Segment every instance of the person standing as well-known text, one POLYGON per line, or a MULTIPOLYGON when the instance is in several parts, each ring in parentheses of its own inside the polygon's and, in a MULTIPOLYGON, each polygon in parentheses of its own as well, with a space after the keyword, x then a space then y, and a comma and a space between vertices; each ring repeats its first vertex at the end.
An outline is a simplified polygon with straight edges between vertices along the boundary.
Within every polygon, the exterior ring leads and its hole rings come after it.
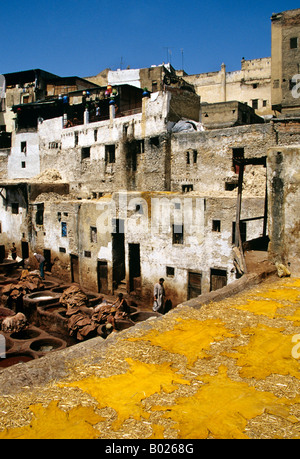
POLYGON ((15 260, 16 260, 17 254, 17 250, 15 246, 15 244, 13 241, 11 251, 12 259, 15 260))
POLYGON ((155 284, 154 289, 154 298, 153 311, 158 312, 162 314, 164 310, 164 306, 165 292, 164 285, 163 287, 164 279, 160 278, 158 283, 155 284))
POLYGON ((45 279, 44 275, 44 271, 45 259, 41 254, 35 253, 34 252, 34 257, 35 257, 39 264, 40 275, 43 280, 45 279))

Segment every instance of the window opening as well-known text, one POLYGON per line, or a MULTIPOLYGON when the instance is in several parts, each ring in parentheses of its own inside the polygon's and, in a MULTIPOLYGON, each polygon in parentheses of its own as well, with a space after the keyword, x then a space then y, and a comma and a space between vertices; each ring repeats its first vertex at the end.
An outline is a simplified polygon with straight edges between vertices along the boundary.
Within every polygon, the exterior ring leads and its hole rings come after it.
POLYGON ((89 158, 90 158, 90 147, 83 147, 81 151, 81 159, 83 160, 89 158))
POLYGON ((292 37, 290 40, 290 49, 294 49, 298 48, 298 38, 296 37, 292 37))
POLYGON ((39 225, 43 225, 44 206, 44 203, 40 203, 42 204, 37 204, 36 219, 36 224, 39 225))
POLYGON ((173 244, 183 244, 183 226, 182 224, 176 225, 174 224, 172 227, 172 236, 173 244))
POLYGON ((215 232, 220 232, 221 230, 221 221, 219 220, 213 220, 212 223, 212 231, 215 232))
POLYGON ((166 269, 166 273, 167 277, 174 277, 175 273, 175 269, 176 268, 172 267, 167 266, 166 269))
POLYGON ((61 236, 63 237, 67 237, 67 223, 65 222, 61 222, 61 236))
POLYGON ((252 102, 252 108, 254 109, 258 109, 258 99, 253 99, 252 102))
POLYGON ((234 172, 238 174, 239 172, 239 165, 238 161, 244 159, 244 148, 233 148, 233 160, 232 164, 233 166, 234 172))
POLYGON ((97 243, 97 228, 95 227, 90 227, 90 241, 93 243, 97 243))
POLYGON ((150 140, 150 145, 152 146, 159 147, 159 137, 157 136, 155 137, 151 137, 150 140))
POLYGON ((22 141, 21 144, 21 152, 25 154, 27 153, 27 143, 26 141, 22 141))
POLYGON ((182 185, 182 192, 186 193, 187 192, 193 191, 193 185, 191 184, 186 184, 182 185))
POLYGON ((108 163, 115 163, 115 145, 113 144, 111 145, 106 145, 105 148, 105 162, 108 163))
POLYGON ((13 203, 12 202, 11 207, 12 214, 18 214, 19 212, 19 204, 17 203, 13 203))

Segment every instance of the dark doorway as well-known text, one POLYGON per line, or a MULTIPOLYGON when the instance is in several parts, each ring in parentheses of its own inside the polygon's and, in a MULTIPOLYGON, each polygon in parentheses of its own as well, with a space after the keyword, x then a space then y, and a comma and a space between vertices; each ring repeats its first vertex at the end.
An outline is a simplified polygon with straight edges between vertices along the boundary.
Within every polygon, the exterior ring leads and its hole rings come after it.
POLYGON ((79 265, 78 256, 70 254, 71 272, 71 281, 77 283, 79 283, 79 265))
POLYGON ((28 242, 22 241, 21 244, 22 258, 23 260, 29 258, 29 247, 28 242))
POLYGON ((98 292, 104 293, 108 294, 108 270, 107 261, 104 261, 98 260, 97 265, 97 274, 98 288, 98 292))
POLYGON ((0 263, 2 263, 5 258, 5 247, 4 245, 0 245, 0 263))
POLYGON ((44 249, 45 266, 45 270, 49 272, 51 272, 52 265, 51 262, 51 250, 47 249, 44 249))
POLYGON ((130 292, 134 290, 135 281, 135 278, 139 278, 141 273, 140 270, 140 244, 129 244, 129 284, 130 292))
POLYGON ((210 291, 213 291, 221 288, 227 285, 227 272, 226 270, 216 269, 211 269, 210 284, 210 291))
POLYGON ((112 250, 113 272, 113 288, 116 290, 121 281, 125 279, 125 256, 124 233, 124 220, 114 219, 113 222, 112 245, 112 250))
POLYGON ((194 298, 200 295, 201 295, 201 288, 202 274, 200 273, 189 272, 188 275, 188 299, 194 298))

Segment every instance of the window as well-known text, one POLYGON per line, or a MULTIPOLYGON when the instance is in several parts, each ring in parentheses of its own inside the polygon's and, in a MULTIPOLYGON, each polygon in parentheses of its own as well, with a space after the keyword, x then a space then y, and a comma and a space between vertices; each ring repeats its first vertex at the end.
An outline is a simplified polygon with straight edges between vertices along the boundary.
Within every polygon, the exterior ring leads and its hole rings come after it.
POLYGON ((172 232, 172 236, 173 244, 183 244, 183 225, 181 224, 179 225, 173 225, 172 227, 173 231, 172 232))
POLYGON ((18 214, 19 212, 19 204, 17 203, 13 203, 12 202, 11 207, 12 214, 18 214))
POLYGON ((22 141, 21 144, 21 152, 25 154, 27 153, 27 143, 26 141, 22 141))
POLYGON ((108 163, 115 163, 115 146, 114 144, 112 145, 106 145, 105 148, 105 162, 108 163))
POLYGON ((193 191, 193 185, 191 184, 186 184, 182 185, 182 192, 186 193, 187 192, 193 191))
POLYGON ((221 230, 221 221, 219 220, 212 220, 212 231, 215 232, 220 232, 221 230))
POLYGON ((129 127, 127 123, 123 125, 123 134, 126 138, 127 136, 128 131, 128 127, 129 127))
POLYGON ((252 85, 253 89, 255 89, 259 86, 257 85, 259 84, 255 83, 252 85))
POLYGON ((89 158, 90 158, 90 147, 83 147, 81 150, 81 159, 83 160, 89 158))
POLYGON ((263 107, 266 107, 267 105, 267 100, 263 100, 263 107))
POLYGON ((290 38, 290 49, 294 49, 298 48, 298 38, 296 37, 292 37, 294 38, 290 38))
POLYGON ((143 208, 142 204, 136 204, 135 207, 135 212, 142 215, 143 213, 143 208))
POLYGON ((66 253, 66 249, 62 247, 59 247, 59 252, 62 253, 66 253))
POLYGON ((193 150, 193 163, 196 164, 197 162, 197 150, 193 150))
POLYGON ((174 277, 175 272, 175 268, 173 267, 171 267, 167 266, 166 269, 166 273, 167 277, 174 277))
POLYGON ((57 142, 49 142, 48 147, 50 149, 58 149, 60 146, 61 145, 57 142))
POLYGON ((26 168, 26 163, 27 162, 23 161, 21 163, 21 168, 26 168))
POLYGON ((74 135, 74 145, 77 146, 78 145, 79 137, 78 139, 79 135, 78 137, 78 132, 75 132, 74 135))
POLYGON ((186 153, 186 163, 189 164, 196 164, 197 162, 197 150, 188 150, 186 153))
POLYGON ((96 243, 97 241, 97 228, 95 227, 90 227, 90 240, 92 243, 96 243))
POLYGON ((152 146, 159 147, 159 137, 158 136, 150 138, 150 145, 152 146))
POLYGON ((258 99, 253 99, 252 102, 252 108, 254 109, 258 109, 258 99))
POLYGON ((157 92, 157 86, 158 88, 157 84, 157 81, 152 81, 152 92, 157 92))
POLYGON ((84 251, 84 256, 88 258, 91 258, 91 251, 84 251))
POLYGON ((43 225, 43 221, 44 207, 44 203, 40 203, 42 204, 37 204, 36 217, 36 224, 39 225, 43 225))
POLYGON ((63 237, 67 237, 67 223, 65 222, 61 222, 61 236, 63 237))
POLYGON ((98 135, 98 131, 96 128, 94 131, 94 140, 96 143, 98 135))
POLYGON ((239 161, 243 159, 244 159, 244 148, 233 148, 233 160, 232 164, 234 172, 237 174, 239 173, 239 165, 240 165, 239 161))

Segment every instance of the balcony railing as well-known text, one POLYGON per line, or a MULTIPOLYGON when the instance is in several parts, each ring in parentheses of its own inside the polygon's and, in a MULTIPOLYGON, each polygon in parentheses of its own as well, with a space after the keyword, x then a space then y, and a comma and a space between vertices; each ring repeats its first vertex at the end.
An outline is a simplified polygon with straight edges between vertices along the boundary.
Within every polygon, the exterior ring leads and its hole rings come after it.
MULTIPOLYGON (((115 114, 115 118, 119 118, 123 117, 137 114, 142 112, 142 106, 134 108, 119 111, 117 110, 115 114)), ((89 124, 92 123, 96 122, 109 120, 110 118, 109 114, 101 115, 91 115, 90 113, 89 118, 89 124)), ((67 124, 63 127, 66 128, 82 125, 84 124, 84 120, 83 118, 77 119, 79 118, 69 118, 67 124)))

